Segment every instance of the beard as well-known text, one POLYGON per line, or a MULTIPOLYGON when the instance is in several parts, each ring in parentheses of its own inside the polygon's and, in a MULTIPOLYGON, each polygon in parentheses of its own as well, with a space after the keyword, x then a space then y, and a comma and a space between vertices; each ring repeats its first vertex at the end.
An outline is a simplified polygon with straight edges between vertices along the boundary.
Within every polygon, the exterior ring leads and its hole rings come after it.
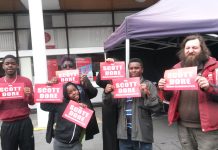
POLYGON ((203 64, 207 61, 208 57, 204 54, 201 52, 200 54, 196 55, 190 54, 187 56, 182 55, 184 56, 180 59, 182 62, 182 67, 186 67, 199 66, 201 64, 203 64))

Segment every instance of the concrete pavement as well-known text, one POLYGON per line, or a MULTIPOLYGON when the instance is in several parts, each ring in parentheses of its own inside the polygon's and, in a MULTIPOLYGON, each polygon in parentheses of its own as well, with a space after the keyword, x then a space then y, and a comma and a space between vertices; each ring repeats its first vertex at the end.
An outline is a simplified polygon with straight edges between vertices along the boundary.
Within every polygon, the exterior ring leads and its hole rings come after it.
MULTIPOLYGON (((181 147, 177 136, 176 125, 169 127, 167 121, 167 116, 165 115, 161 115, 163 116, 155 117, 153 118, 154 134, 154 138, 155 142, 153 144, 153 150, 181 150, 181 147)), ((101 111, 101 107, 95 107, 96 113, 97 118, 100 131, 100 133, 96 135, 94 139, 92 140, 87 141, 83 141, 83 150, 102 150, 103 145, 102 144, 102 136, 101 132, 102 126, 102 121, 101 117, 102 117, 101 111)), ((41 130, 35 130, 34 132, 35 140, 35 144, 36 150, 53 150, 53 144, 49 144, 45 142, 45 129, 41 129, 41 130)), ((37 129, 37 117, 36 114, 31 114, 31 118, 33 122, 34 127, 36 127, 35 129, 37 129)))

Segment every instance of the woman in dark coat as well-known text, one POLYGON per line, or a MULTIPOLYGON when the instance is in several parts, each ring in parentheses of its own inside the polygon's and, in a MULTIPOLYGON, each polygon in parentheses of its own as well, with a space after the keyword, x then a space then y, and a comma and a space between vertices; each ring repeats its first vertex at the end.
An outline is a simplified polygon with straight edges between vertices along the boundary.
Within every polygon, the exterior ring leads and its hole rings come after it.
MULTIPOLYGON (((90 100, 91 99, 95 97, 96 97, 98 91, 97 90, 91 83, 87 76, 82 75, 80 78, 81 82, 81 84, 77 86, 77 87, 82 95, 85 97, 86 97, 88 105, 90 106, 90 108, 94 110, 93 107, 93 106, 90 100)), ((93 137, 94 135, 99 133, 99 130, 96 117, 94 112, 89 124, 89 126, 87 126, 87 131, 86 138, 84 139, 88 140, 93 139, 93 137), (93 130, 88 130, 91 129, 93 130)), ((51 143, 51 141, 54 135, 53 125, 54 125, 56 118, 55 113, 50 112, 48 117, 48 121, 46 133, 46 141, 47 143, 51 143)), ((61 70, 66 70, 75 69, 75 64, 73 59, 67 56, 61 60, 61 70)), ((48 84, 54 84, 58 82, 57 78, 55 77, 50 81, 48 81, 48 84)))
MULTIPOLYGON (((105 105, 103 102, 102 109, 102 125, 103 143, 103 150, 118 150, 119 148, 117 137, 117 130, 118 112, 117 105, 113 103, 114 104, 109 105, 105 105)), ((104 89, 105 88, 107 84, 111 84, 111 81, 109 80, 101 80, 100 77, 100 73, 99 73, 96 79, 96 84, 102 88, 104 89)), ((108 60, 107 58, 106 62, 108 60)))
POLYGON ((53 144, 54 146, 54 150, 82 150, 82 146, 81 141, 83 137, 83 136, 85 132, 86 137, 92 137, 95 132, 95 128, 93 128, 93 123, 97 119, 93 115, 86 129, 84 129, 74 123, 67 120, 62 117, 63 113, 68 105, 69 101, 75 101, 79 103, 82 107, 87 107, 91 109, 93 109, 91 105, 90 100, 86 96, 82 88, 75 84, 70 82, 69 82, 64 85, 63 89, 64 101, 61 103, 56 103, 58 104, 52 103, 43 103, 40 105, 43 110, 51 112, 55 114, 56 118, 55 122, 54 135, 54 139, 55 139, 53 144))

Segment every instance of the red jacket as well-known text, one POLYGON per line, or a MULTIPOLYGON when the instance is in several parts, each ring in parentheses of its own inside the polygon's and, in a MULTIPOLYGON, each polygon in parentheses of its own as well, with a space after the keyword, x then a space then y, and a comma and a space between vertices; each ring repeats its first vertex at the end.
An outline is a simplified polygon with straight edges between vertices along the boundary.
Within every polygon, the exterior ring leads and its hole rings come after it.
MULTIPOLYGON (((28 96, 26 96, 26 94, 24 99, 12 100, 0 100, 0 120, 5 121, 14 121, 26 118, 29 116, 30 110, 28 106, 28 104, 33 105, 34 103, 34 99, 33 92, 32 93, 32 94, 28 96)), ((24 87, 30 87, 31 91, 33 91, 33 90, 32 83, 29 79, 21 76, 17 76, 15 83, 24 83, 24 87)), ((0 78, 0 84, 3 83, 5 83, 4 77, 0 78)))
MULTIPOLYGON (((206 132, 207 131, 218 130, 218 88, 217 84, 218 80, 218 63, 215 58, 210 57, 208 61, 206 63, 203 70, 202 75, 202 76, 206 77, 209 81, 210 85, 209 89, 206 91, 199 89, 198 92, 199 109, 201 125, 202 131, 206 132), (216 96, 212 97, 211 98, 211 94, 216 96)), ((180 91, 176 90, 178 91, 173 91, 173 95, 170 99, 170 103, 168 113, 168 119, 170 126, 173 122, 177 121, 179 117, 178 108, 179 99, 180 95, 180 91)), ((180 68, 181 66, 181 62, 174 66, 174 68, 180 68)))

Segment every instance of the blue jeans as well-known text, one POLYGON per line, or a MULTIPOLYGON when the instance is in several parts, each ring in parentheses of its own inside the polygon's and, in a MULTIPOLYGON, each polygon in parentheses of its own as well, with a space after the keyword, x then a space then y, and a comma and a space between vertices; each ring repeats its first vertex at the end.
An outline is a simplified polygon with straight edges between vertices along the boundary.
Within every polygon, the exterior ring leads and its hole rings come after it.
POLYGON ((127 140, 120 139, 119 142, 119 149, 122 150, 152 150, 152 143, 147 143, 136 141, 132 141, 129 135, 127 140))

